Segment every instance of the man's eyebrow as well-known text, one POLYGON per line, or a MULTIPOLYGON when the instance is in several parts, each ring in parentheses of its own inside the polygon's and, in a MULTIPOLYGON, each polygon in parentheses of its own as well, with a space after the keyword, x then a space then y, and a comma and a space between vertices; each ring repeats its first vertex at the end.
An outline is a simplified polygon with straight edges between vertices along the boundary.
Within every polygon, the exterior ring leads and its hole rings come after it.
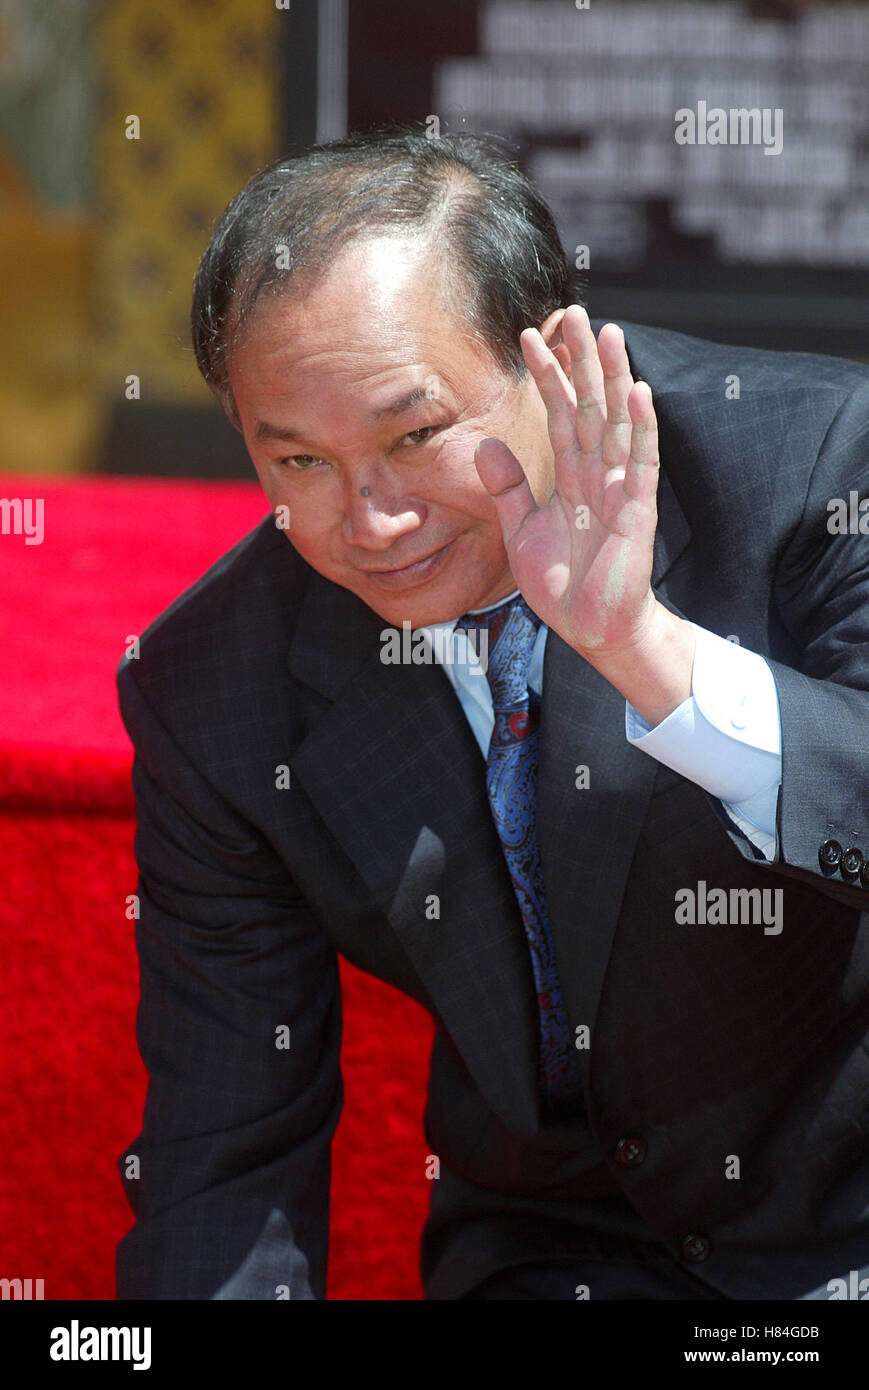
POLYGON ((260 420, 257 425, 254 434, 255 440, 276 439, 288 442, 299 440, 303 438, 301 434, 287 427, 279 427, 260 420))
MULTIPOLYGON (((388 404, 372 412, 368 418, 375 420, 398 417, 419 404, 438 399, 425 386, 417 386, 388 404)), ((256 441, 275 439, 287 442, 302 440, 305 436, 289 427, 279 427, 260 420, 255 428, 254 437, 256 441)))
POLYGON ((400 415, 415 406, 424 402, 438 399, 425 386, 417 386, 389 404, 374 411, 370 418, 375 419, 392 418, 400 415))

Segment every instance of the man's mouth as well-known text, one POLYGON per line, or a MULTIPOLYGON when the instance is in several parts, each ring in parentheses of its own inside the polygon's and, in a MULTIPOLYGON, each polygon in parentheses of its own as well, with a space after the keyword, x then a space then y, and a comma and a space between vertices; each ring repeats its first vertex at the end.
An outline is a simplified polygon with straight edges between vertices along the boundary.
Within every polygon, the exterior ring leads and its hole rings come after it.
POLYGON ((387 569, 367 569, 363 572, 369 580, 380 588, 391 589, 410 587, 427 581, 438 571, 450 553, 453 540, 439 549, 405 566, 387 569))

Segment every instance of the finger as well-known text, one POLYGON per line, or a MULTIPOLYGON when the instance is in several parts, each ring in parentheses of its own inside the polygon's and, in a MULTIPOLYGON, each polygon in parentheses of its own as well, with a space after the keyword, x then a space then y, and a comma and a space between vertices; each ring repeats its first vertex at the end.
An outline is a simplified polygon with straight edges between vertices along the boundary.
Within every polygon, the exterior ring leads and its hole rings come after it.
POLYGON ((475 459, 478 475, 492 498, 501 524, 505 543, 509 542, 529 515, 538 509, 522 467, 509 448, 496 438, 486 438, 479 443, 475 452, 475 459))
POLYGON ((571 305, 566 311, 561 324, 562 338, 570 351, 573 386, 576 398, 575 431, 582 453, 595 453, 602 447, 606 408, 603 374, 593 331, 586 311, 580 305, 571 305))
POLYGON ((630 449, 632 436, 632 423, 628 408, 628 398, 633 385, 623 332, 618 325, 610 323, 603 326, 598 337, 598 347, 603 376, 606 405, 606 423, 603 434, 603 457, 609 466, 618 466, 626 460, 630 449))
POLYGON ((623 484, 625 494, 632 499, 648 504, 653 504, 659 480, 659 446, 657 422, 651 390, 646 382, 638 381, 632 387, 627 402, 632 428, 630 451, 623 484))
POLYGON ((576 441, 575 424, 576 399, 572 384, 566 376, 558 360, 536 328, 528 328, 520 336, 520 342, 525 362, 534 379, 546 409, 549 438, 556 456, 566 455, 574 449, 576 441))

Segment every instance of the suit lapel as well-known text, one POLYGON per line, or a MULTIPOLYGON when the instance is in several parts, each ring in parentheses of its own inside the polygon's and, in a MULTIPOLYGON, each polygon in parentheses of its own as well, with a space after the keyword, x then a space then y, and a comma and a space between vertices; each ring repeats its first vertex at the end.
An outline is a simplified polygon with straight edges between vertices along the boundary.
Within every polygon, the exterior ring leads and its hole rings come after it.
POLYGON ((537 1028, 531 967, 520 916, 486 798, 483 760, 452 687, 437 665, 387 665, 380 660, 382 620, 352 595, 314 575, 290 652, 291 673, 330 697, 332 704, 318 714, 306 739, 291 759, 293 773, 387 915, 471 1074, 493 1109, 514 1130, 531 1134, 537 1128, 536 1066, 537 1028), (432 895, 437 897, 439 916, 432 916, 432 895))
MULTIPOLYGON (((551 630, 547 637, 544 664, 537 812, 538 840, 545 879, 551 931, 571 1029, 587 1024, 593 1048, 593 1026, 626 882, 658 766, 653 758, 628 743, 625 736, 625 698, 551 630), (583 785, 582 767, 588 769, 588 786, 583 785)), ((653 586, 657 588, 686 545, 691 534, 668 479, 662 472, 658 497, 658 521, 652 575, 653 586)), ((579 1055, 586 1082, 589 1051, 581 1048, 579 1055)))

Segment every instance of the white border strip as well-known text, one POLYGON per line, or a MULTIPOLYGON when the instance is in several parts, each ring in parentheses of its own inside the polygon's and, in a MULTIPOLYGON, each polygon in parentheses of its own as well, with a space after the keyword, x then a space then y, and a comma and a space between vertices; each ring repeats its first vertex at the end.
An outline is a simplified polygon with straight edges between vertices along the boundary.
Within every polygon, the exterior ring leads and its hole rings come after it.
POLYGON ((316 138, 318 143, 345 136, 347 132, 347 66, 348 32, 347 0, 319 0, 317 32, 317 103, 316 138))

